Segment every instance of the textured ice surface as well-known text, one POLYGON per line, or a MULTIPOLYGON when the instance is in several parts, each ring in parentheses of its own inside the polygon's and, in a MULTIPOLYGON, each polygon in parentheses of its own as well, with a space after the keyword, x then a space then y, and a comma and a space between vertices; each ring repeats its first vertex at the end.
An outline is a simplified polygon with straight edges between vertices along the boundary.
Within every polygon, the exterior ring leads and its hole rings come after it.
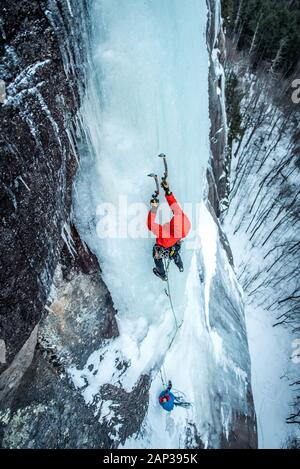
MULTIPOLYGON (((112 293, 114 303, 119 312, 119 324, 121 335, 134 350, 139 362, 140 348, 151 351, 153 338, 150 347, 146 344, 149 336, 157 333, 160 338, 165 336, 165 343, 158 348, 158 354, 162 354, 174 332, 174 326, 168 300, 163 293, 163 286, 152 274, 153 261, 151 255, 153 239, 133 239, 129 238, 100 240, 95 233, 96 213, 97 205, 103 202, 113 203, 117 208, 120 198, 126 198, 128 205, 136 203, 148 204, 154 185, 146 176, 150 172, 162 172, 162 162, 155 156, 164 151, 169 157, 170 181, 174 192, 181 204, 201 202, 203 188, 203 174, 209 154, 208 82, 208 55, 206 47, 206 2, 193 1, 192 6, 180 1, 147 2, 131 1, 95 1, 93 14, 96 19, 94 38, 94 56, 95 70, 90 82, 89 94, 83 112, 95 152, 93 160, 83 159, 81 176, 78 180, 76 210, 79 227, 100 259, 104 279, 112 293)), ((180 275, 174 268, 171 272, 174 300, 177 305, 179 320, 183 315, 185 300, 184 296, 187 274, 180 275)), ((136 366, 132 384, 146 365, 148 369, 158 361, 149 354, 148 365, 142 358, 140 366, 136 366)), ((183 255, 187 272, 191 262, 192 252, 183 248, 183 255)), ((147 236, 145 221, 147 212, 145 207, 145 212, 139 214, 141 228, 147 236)), ((132 213, 128 217, 130 221, 136 215, 132 213)))
MULTIPOLYGON (((141 431, 127 442, 125 446, 177 448, 185 446, 187 430, 201 438, 205 445, 218 446, 221 434, 228 435, 229 425, 234 412, 247 413, 247 389, 250 377, 250 368, 240 291, 224 251, 218 239, 218 228, 203 201, 204 175, 209 155, 208 58, 206 43, 207 6, 205 0, 165 0, 161 1, 119 0, 95 0, 92 16, 95 20, 93 38, 94 66, 91 71, 86 101, 82 110, 83 124, 88 130, 92 145, 82 149, 81 169, 78 175, 75 196, 75 215, 77 225, 82 237, 96 254, 100 262, 104 278, 118 312, 119 336, 91 355, 83 369, 70 368, 70 373, 77 388, 81 389, 87 403, 91 403, 102 385, 109 382, 131 391, 142 373, 152 373, 153 379, 148 412, 141 431), (162 173, 162 162, 155 156, 162 152, 168 155, 171 188, 181 204, 190 203, 194 207, 193 230, 182 251, 186 272, 181 275, 173 264, 170 271, 171 293, 178 322, 184 322, 173 341, 176 328, 170 304, 161 281, 152 275, 152 238, 117 237, 113 239, 100 239, 97 235, 97 206, 101 203, 148 203, 154 184, 145 176, 151 171, 162 173), (193 405, 190 410, 178 409, 170 417, 159 408, 157 397, 162 388, 161 375, 165 381, 171 379, 193 405), (116 366, 120 361, 130 364, 125 370, 116 366), (90 372, 91 368, 99 370, 96 375, 90 372)), ((147 210, 134 214, 134 207, 128 215, 129 221, 138 216, 144 234, 147 210)), ((119 219, 114 229, 121 229, 119 219)), ((191 436, 190 445, 196 444, 191 436)))

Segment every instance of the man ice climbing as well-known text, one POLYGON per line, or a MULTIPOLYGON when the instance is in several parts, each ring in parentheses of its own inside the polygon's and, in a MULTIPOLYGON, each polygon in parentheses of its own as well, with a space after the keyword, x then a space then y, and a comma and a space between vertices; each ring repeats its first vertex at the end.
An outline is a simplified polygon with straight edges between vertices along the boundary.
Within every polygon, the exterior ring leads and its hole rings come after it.
POLYGON ((162 408, 167 411, 170 412, 174 409, 174 406, 188 408, 192 405, 191 404, 187 402, 183 402, 182 398, 175 396, 171 391, 172 387, 172 383, 173 382, 169 381, 167 389, 161 392, 159 396, 159 402, 162 408))
POLYGON ((161 186, 164 190, 166 199, 173 213, 173 217, 167 224, 161 225, 155 222, 159 203, 158 197, 151 198, 151 209, 148 215, 148 228, 156 237, 156 243, 153 249, 153 256, 156 267, 153 270, 154 274, 163 280, 167 282, 167 274, 164 265, 164 259, 173 260, 181 273, 184 271, 183 263, 180 254, 181 244, 181 240, 187 236, 191 228, 191 224, 188 218, 184 213, 170 190, 167 180, 163 177, 161 186))
POLYGON ((173 393, 171 393, 172 384, 171 381, 169 381, 167 389, 161 392, 159 396, 159 402, 162 408, 167 411, 170 412, 173 410, 175 403, 176 399, 173 393))

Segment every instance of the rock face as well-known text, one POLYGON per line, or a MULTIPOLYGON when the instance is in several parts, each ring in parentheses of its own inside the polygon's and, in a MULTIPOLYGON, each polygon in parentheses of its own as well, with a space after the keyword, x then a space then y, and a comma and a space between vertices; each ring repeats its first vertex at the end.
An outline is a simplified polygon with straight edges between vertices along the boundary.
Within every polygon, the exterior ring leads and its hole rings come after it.
POLYGON ((221 21, 221 8, 219 0, 209 0, 207 3, 209 8, 207 38, 207 42, 210 55, 209 84, 209 99, 211 123, 210 138, 211 155, 207 175, 209 190, 208 198, 218 218, 220 217, 222 212, 228 208, 228 175, 229 171, 226 144, 227 146, 227 120, 225 104, 225 75, 223 67, 225 60, 226 53, 225 44, 225 38, 221 21))
POLYGON ((210 54, 209 81, 209 110, 211 122, 210 137, 210 149, 211 151, 207 173, 208 191, 207 196, 212 215, 216 217, 215 221, 218 227, 220 240, 228 256, 229 261, 233 266, 233 255, 228 241, 219 221, 223 212, 228 206, 228 195, 229 163, 227 155, 227 117, 225 103, 225 77, 224 66, 226 54, 225 41, 224 31, 223 33, 220 5, 220 1, 210 0, 208 2, 209 13, 208 17, 207 38, 207 42, 210 54))
MULTIPOLYGON (((234 259, 231 247, 223 227, 223 215, 229 207, 229 194, 230 156, 228 152, 228 139, 226 103, 226 80, 224 68, 226 55, 226 48, 225 37, 222 26, 221 5, 219 1, 209 0, 208 4, 209 10, 207 36, 207 42, 210 54, 209 85, 209 96, 211 127, 210 134, 210 146, 211 152, 209 165, 207 173, 208 191, 208 207, 218 228, 220 242, 227 255, 229 263, 234 267, 234 259)), ((249 383, 244 414, 237 411, 232 419, 231 427, 228 434, 221 443, 221 447, 234 449, 243 448, 257 448, 258 442, 256 427, 256 418, 251 383, 249 383)), ((217 305, 212 308, 215 315, 215 326, 217 330, 221 323, 226 330, 226 321, 230 322, 231 314, 238 316, 238 311, 226 291, 226 282, 216 274, 211 295, 217 305), (223 309, 219 310, 223 303, 223 309)), ((239 326, 235 325, 234 327, 241 327, 239 334, 244 337, 243 341, 247 344, 247 333, 239 322, 239 326)))
POLYGON ((41 317, 63 243, 61 235, 64 225, 68 219, 71 205, 71 187, 77 164, 76 150, 71 140, 72 122, 79 105, 82 82, 82 64, 67 71, 62 54, 62 24, 74 41, 74 48, 69 50, 75 64, 83 51, 79 47, 76 25, 66 7, 65 2, 16 1, 4 0, 1 4, 1 57, 0 78, 5 82, 6 100, 0 107, 1 133, 0 138, 1 164, 1 192, 0 199, 1 221, 1 262, 1 335, 6 351, 6 357, 0 368, 7 367, 28 338, 41 317))
MULTIPOLYGON (((264 73, 258 74, 246 74, 246 67, 250 65, 245 60, 239 64, 234 61, 228 63, 228 74, 235 72, 237 79, 237 96, 240 90, 239 108, 242 132, 234 139, 232 164, 230 206, 225 221, 225 225, 236 260, 236 268, 239 281, 243 288, 250 333, 252 337, 252 362, 256 370, 255 397, 260 410, 261 445, 282 445, 288 433, 297 428, 297 415, 299 415, 299 401, 294 392, 299 380, 299 369, 297 363, 298 347, 300 291, 299 284, 299 233, 300 225, 299 194, 300 116, 297 106, 283 96, 278 100, 274 95, 277 85, 276 81, 264 73), (276 395, 281 397, 274 406, 274 399, 263 397, 276 395), (264 344, 265 355, 256 351, 264 344), (259 336, 259 327, 264 324, 264 333, 259 336), (273 362, 269 371, 268 366, 270 355, 273 362), (274 421, 271 429, 269 421, 274 421), (288 425, 284 428, 285 419, 288 425), (265 363, 264 369, 260 363, 265 363)), ((231 126, 235 116, 229 113, 231 126)))
POLYGON ((33 360, 30 364, 12 392, 7 392, 0 408, 0 419, 2 423, 2 446, 13 448, 109 448, 120 442, 125 442, 126 438, 138 430, 147 407, 148 399, 148 378, 144 375, 131 394, 126 394, 123 390, 111 385, 103 386, 97 400, 87 407, 81 394, 76 391, 65 369, 66 366, 82 366, 95 348, 99 350, 105 341, 118 335, 115 314, 110 295, 100 277, 96 262, 93 266, 93 258, 77 240, 78 251, 84 250, 85 256, 77 256, 76 260, 65 251, 63 257, 64 263, 59 265, 55 273, 52 291, 55 291, 55 299, 49 298, 48 315, 41 321, 33 360), (95 406, 100 405, 107 401, 107 415, 117 409, 119 417, 99 420, 94 415, 95 406), (117 418, 122 422, 122 430, 115 441, 115 428, 118 424, 117 418), (83 272, 83 265, 88 266, 89 272, 83 272))

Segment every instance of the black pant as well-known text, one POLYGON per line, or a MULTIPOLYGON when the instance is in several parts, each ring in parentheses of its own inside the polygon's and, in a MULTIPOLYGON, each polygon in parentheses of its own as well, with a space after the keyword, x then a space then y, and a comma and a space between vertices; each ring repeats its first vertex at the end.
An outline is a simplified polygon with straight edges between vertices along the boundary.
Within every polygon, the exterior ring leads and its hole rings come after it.
POLYGON ((181 257, 179 253, 181 246, 178 242, 172 248, 166 249, 157 245, 154 246, 153 251, 154 263, 155 261, 156 268, 160 275, 165 276, 166 274, 164 266, 164 259, 168 262, 169 259, 174 261, 179 270, 183 268, 183 263, 181 257), (159 257, 154 256, 157 252, 159 253, 159 257), (172 254, 173 250, 175 252, 172 254))

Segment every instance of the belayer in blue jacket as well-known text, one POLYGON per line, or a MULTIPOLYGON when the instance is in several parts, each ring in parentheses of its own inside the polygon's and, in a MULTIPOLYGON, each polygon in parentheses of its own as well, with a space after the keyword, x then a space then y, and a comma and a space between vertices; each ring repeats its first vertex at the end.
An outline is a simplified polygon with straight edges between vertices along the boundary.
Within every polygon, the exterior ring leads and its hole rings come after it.
POLYGON ((172 386, 171 380, 170 382, 169 380, 168 386, 166 390, 161 392, 159 396, 159 402, 162 408, 167 411, 170 412, 174 409, 174 406, 189 407, 190 407, 190 404, 186 402, 182 402, 181 398, 180 398, 176 396, 171 392, 172 386))

